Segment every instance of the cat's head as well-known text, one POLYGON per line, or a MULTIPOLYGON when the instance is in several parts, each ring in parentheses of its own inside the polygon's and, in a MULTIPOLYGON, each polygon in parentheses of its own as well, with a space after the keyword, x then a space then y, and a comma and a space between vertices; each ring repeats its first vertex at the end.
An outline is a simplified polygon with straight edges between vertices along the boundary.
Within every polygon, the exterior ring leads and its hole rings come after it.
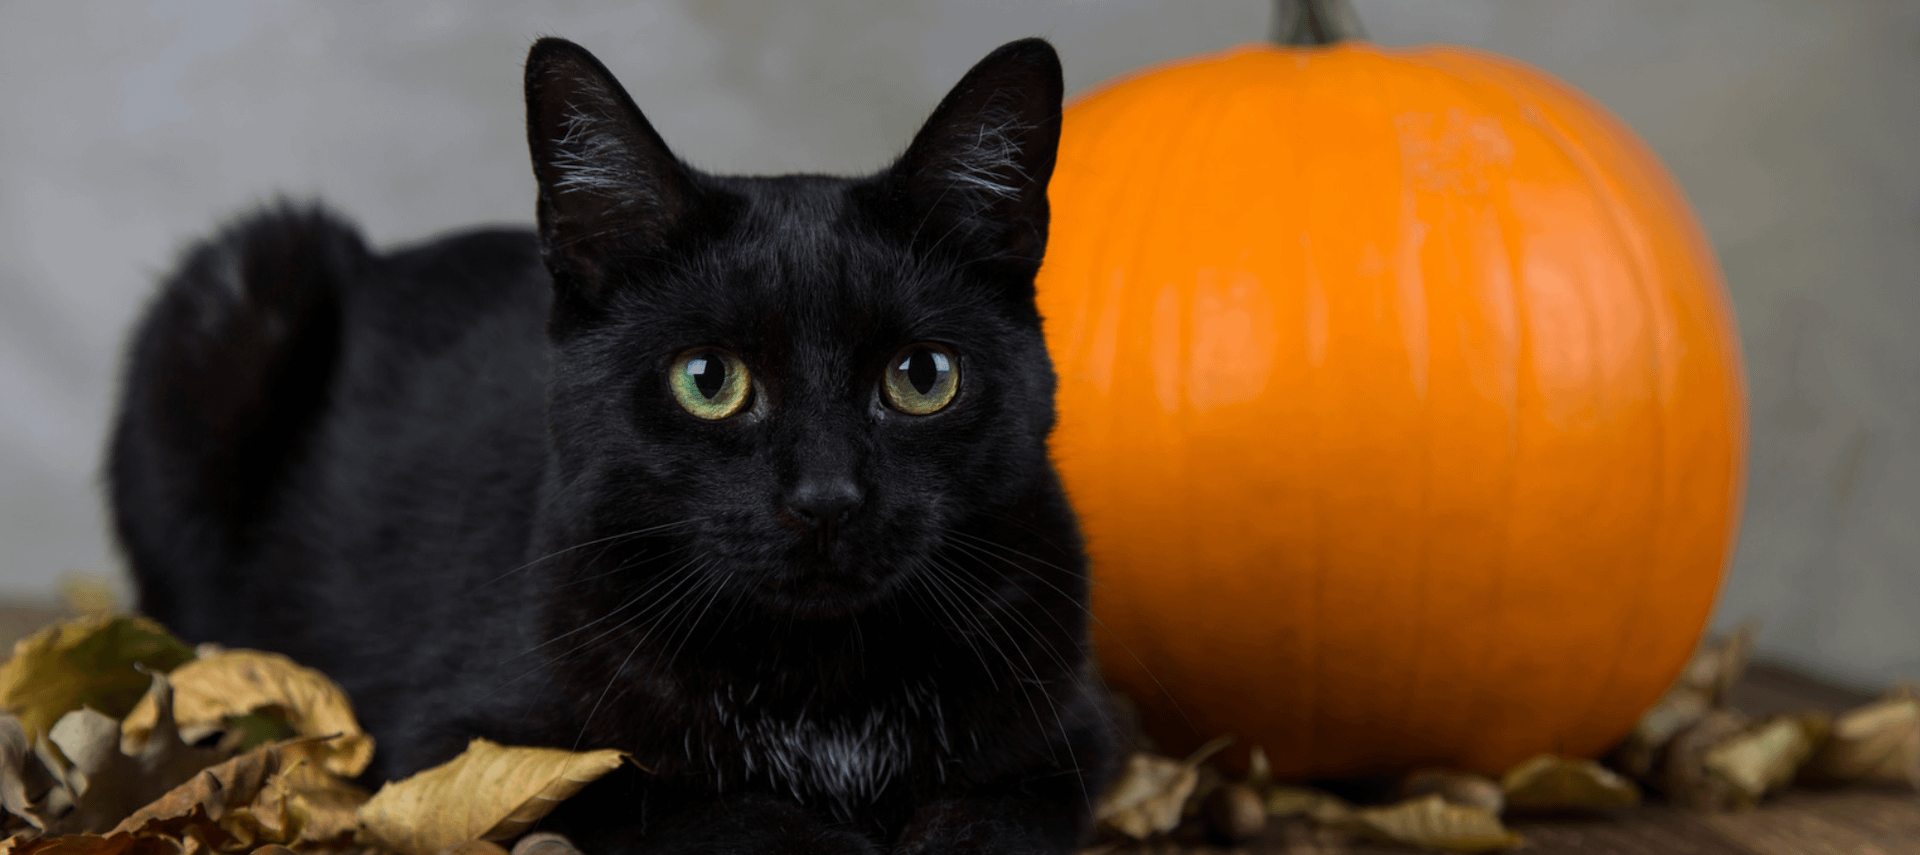
POLYGON ((938 561, 940 543, 1055 487, 1045 443, 1053 422, 1053 376, 1033 298, 1048 228, 1047 188, 1060 131, 1061 73, 1054 49, 1036 38, 1007 44, 984 59, 947 95, 895 164, 870 177, 729 177, 704 174, 678 160, 606 69, 576 44, 549 38, 534 45, 526 71, 530 145, 539 186, 539 228, 556 295, 549 330, 555 356, 549 411, 558 508, 548 515, 573 523, 565 539, 644 542, 649 554, 625 556, 633 574, 679 573, 773 609, 803 616, 845 615, 884 598, 919 566, 938 561))

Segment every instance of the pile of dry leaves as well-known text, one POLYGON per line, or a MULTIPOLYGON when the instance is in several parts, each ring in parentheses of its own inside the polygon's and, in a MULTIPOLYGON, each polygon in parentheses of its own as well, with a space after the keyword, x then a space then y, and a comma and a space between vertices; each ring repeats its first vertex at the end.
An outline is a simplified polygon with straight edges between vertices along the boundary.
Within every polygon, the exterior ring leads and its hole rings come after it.
MULTIPOLYGON (((375 749, 340 689, 324 676, 275 653, 187 646, 149 619, 100 615, 55 626, 19 643, 0 671, 1 855, 154 855, 317 852, 417 855, 504 855, 517 838, 512 855, 579 855, 562 837, 525 832, 559 802, 628 760, 616 750, 581 753, 497 745, 478 739, 457 759, 369 794, 351 781, 366 768, 375 749)), ((1603 811, 1635 805, 1647 786, 1678 803, 1708 808, 1749 806, 1788 782, 1873 783, 1920 788, 1920 693, 1905 689, 1836 718, 1816 713, 1751 720, 1725 705, 1727 691, 1744 667, 1748 640, 1744 635, 1702 649, 1667 696, 1648 712, 1608 765, 1541 755, 1499 779, 1451 771, 1416 772, 1400 780, 1397 803, 1358 806, 1326 792, 1275 781, 1257 747, 1247 776, 1229 781, 1207 761, 1230 741, 1219 739, 1184 760, 1137 752, 1097 808, 1108 847, 1162 835, 1246 840, 1260 833, 1273 817, 1302 817, 1330 832, 1466 853, 1502 849, 1521 842, 1500 820, 1512 811, 1603 811)))
POLYGON ((1121 777, 1097 806, 1108 849, 1153 836, 1240 841, 1258 836, 1273 818, 1300 817, 1331 833, 1455 852, 1483 852, 1518 846, 1522 837, 1503 826, 1502 815, 1518 812, 1607 812, 1639 804, 1644 786, 1673 803, 1704 809, 1748 808, 1789 783, 1884 785, 1920 790, 1920 690, 1898 687, 1879 700, 1835 717, 1818 712, 1755 720, 1727 706, 1727 693, 1745 669, 1751 633, 1743 632, 1698 651, 1670 692, 1644 716, 1607 764, 1542 755, 1515 766, 1499 780, 1473 773, 1441 770, 1418 771, 1400 778, 1395 803, 1359 807, 1331 793, 1272 780, 1264 754, 1254 747, 1248 776, 1230 781, 1206 762, 1231 740, 1215 740, 1182 761, 1142 751, 1131 755, 1121 777))
MULTIPOLYGON (((625 761, 620 751, 575 754, 551 749, 507 747, 476 740, 460 758, 370 794, 350 781, 372 760, 374 740, 360 729, 344 693, 326 677, 277 654, 210 647, 190 649, 149 619, 100 615, 56 626, 19 643, 0 676, 0 803, 6 814, 1 855, 167 855, 220 852, 385 852, 425 855, 456 849, 464 855, 499 853, 562 800, 625 761)), ((567 855, 573 848, 552 835, 528 835, 514 851, 520 855, 567 855)))

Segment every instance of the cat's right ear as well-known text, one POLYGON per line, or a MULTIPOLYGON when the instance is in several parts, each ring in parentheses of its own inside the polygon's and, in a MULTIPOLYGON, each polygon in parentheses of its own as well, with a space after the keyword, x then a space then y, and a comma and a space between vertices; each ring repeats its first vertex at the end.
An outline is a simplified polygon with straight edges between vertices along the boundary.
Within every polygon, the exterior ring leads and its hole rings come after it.
POLYGON ((600 251, 617 244, 645 249, 664 244, 688 209, 694 195, 688 169, 672 153, 610 72, 589 51, 561 38, 542 38, 533 45, 526 62, 525 85, 529 146, 539 190, 538 227, 548 258, 579 267, 579 287, 598 290, 600 251))

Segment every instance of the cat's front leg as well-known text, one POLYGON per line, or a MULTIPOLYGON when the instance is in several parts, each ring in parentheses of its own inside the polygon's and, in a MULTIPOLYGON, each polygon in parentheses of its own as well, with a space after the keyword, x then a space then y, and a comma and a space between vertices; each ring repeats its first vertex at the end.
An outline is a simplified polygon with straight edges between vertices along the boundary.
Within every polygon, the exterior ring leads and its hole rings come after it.
POLYGON ((568 801, 542 827, 567 835, 584 855, 856 855, 879 855, 883 850, 865 836, 825 823, 791 800, 764 793, 738 793, 701 797, 655 791, 647 794, 610 787, 595 787, 582 794, 588 798, 568 801))
POLYGON ((943 799, 922 806, 897 840, 892 855, 957 855, 961 853, 1004 855, 1060 855, 1073 852, 1081 842, 1090 824, 1090 808, 1076 787, 1073 791, 1039 794, 1028 792, 943 799))

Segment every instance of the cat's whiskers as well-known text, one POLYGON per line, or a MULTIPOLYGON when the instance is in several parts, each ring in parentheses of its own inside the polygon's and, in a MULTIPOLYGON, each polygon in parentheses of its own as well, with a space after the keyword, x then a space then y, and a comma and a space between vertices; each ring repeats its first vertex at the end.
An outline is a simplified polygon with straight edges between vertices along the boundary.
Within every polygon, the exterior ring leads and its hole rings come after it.
MULTIPOLYGON (((936 565, 943 565, 949 570, 944 579, 953 583, 957 593, 966 596, 977 608, 977 614, 984 614, 999 628, 1020 655, 1028 676, 1027 688, 1022 692, 1039 726, 1047 726, 1032 698, 1037 689, 1061 735, 1060 745, 1067 753, 1068 762, 1078 780, 1086 809, 1090 814, 1093 810, 1093 798, 1072 745, 1072 737, 1051 690, 1052 682, 1042 678, 1031 660, 996 612, 1003 611, 1025 632, 1034 645, 1048 652, 1062 671, 1061 677, 1071 678, 1074 670, 1030 621, 986 588, 980 580, 972 577, 959 565, 934 554, 929 556, 936 565)), ((990 634, 988 640, 998 648, 998 641, 990 634)), ((1012 659, 1001 652, 1012 667, 1012 659)))
MULTIPOLYGON (((601 616, 580 626, 524 650, 513 658, 517 658, 540 650, 590 628, 614 616, 647 598, 661 586, 680 577, 675 575, 692 563, 690 559, 663 572, 649 586, 601 616)), ((644 607, 640 613, 563 653, 554 658, 563 659, 624 626, 647 611, 644 607)), ((623 563, 616 569, 621 572, 643 559, 635 558, 623 563)))
MULTIPOLYGON (((1078 781, 1086 809, 1090 814, 1094 808, 1092 794, 1073 747, 1071 733, 1060 712, 1060 705, 1050 690, 1052 683, 1041 678, 1021 647, 1016 645, 1042 697, 1046 702, 1054 722, 1061 735, 1061 745, 1067 753, 1069 763, 1078 781)), ((1030 620, 1018 610, 1001 601, 1004 611, 1038 648, 1050 654, 1062 677, 1071 680, 1075 670, 1030 620)), ((971 583, 974 587, 972 597, 983 613, 988 615, 1005 632, 1006 626, 988 605, 994 596, 979 579, 970 577, 958 565, 952 565, 954 573, 951 577, 957 584, 971 583)), ((1046 726, 1043 721, 1038 721, 1039 713, 1035 707, 1036 723, 1046 726)), ((1111 728, 1114 723, 1109 717, 1105 723, 1111 728)), ((1031 692, 1027 692, 1029 705, 1032 706, 1031 692)))
MULTIPOLYGON (((910 572, 906 578, 909 585, 908 590, 916 601, 938 609, 946 618, 950 625, 956 623, 956 619, 946 603, 938 598, 931 584, 925 577, 933 572, 920 559, 915 559, 910 572), (921 601, 918 591, 926 591, 929 600, 921 601)), ((997 673, 987 660, 984 653, 963 627, 954 626, 956 634, 972 651, 980 663, 982 671, 995 691, 999 689, 997 673)))
POLYGON ((624 539, 658 533, 704 521, 709 517, 702 516, 690 518, 606 536, 566 547, 533 559, 489 579, 476 587, 484 588, 544 562, 579 549, 603 543, 610 545, 614 542, 624 539))
MULTIPOLYGON (((946 533, 965 538, 982 548, 981 552, 1027 574, 1061 595, 1067 601, 1072 603, 1109 635, 1148 677, 1176 712, 1188 726, 1198 732, 1198 727, 1186 713, 1173 694, 1131 648, 1119 634, 1115 632, 1089 607, 1076 598, 1068 596, 1059 587, 1030 567, 994 550, 1009 550, 1038 563, 1057 569, 1062 568, 992 541, 949 528, 946 533)), ((947 541, 956 546, 960 546, 960 541, 947 541)), ((1094 584, 1089 572, 1088 576, 1090 584, 1094 584)))
MULTIPOLYGON (((589 730, 592 721, 614 686, 618 683, 626 667, 659 627, 661 621, 657 619, 648 624, 646 629, 635 642, 621 662, 610 672, 606 686, 602 689, 581 725, 572 750, 578 752, 589 730)), ((704 571, 715 563, 715 559, 709 558, 683 577, 682 583, 674 587, 678 594, 664 595, 657 603, 672 603, 667 609, 661 612, 661 618, 670 613, 680 613, 679 607, 693 591, 703 590, 703 586, 697 583, 690 587, 683 584, 690 579, 707 580, 704 571), (670 602, 668 596, 674 597, 670 602)))

